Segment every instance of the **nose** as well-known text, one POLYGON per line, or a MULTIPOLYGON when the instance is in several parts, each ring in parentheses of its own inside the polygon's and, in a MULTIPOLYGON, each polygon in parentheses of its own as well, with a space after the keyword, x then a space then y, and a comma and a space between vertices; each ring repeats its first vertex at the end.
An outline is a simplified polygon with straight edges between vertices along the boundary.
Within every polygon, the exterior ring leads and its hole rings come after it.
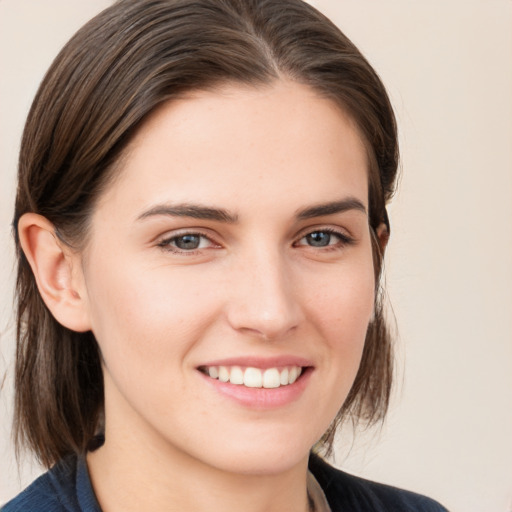
POLYGON ((267 340, 276 340, 287 336, 298 327, 302 319, 302 312, 300 302, 294 286, 294 281, 292 273, 284 258, 277 250, 272 252, 259 250, 257 254, 245 259, 236 273, 235 279, 231 283, 230 301, 227 307, 227 317, 231 327, 240 332, 267 340))

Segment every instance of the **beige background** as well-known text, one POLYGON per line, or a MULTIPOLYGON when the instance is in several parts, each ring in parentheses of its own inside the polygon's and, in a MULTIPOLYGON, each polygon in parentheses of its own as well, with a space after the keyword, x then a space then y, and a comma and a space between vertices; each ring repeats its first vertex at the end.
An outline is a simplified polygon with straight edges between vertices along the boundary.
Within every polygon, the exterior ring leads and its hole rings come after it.
MULTIPOLYGON (((389 418, 381 432, 358 436, 354 445, 348 433, 342 440, 335 462, 356 473, 433 496, 455 512, 508 512, 512 510, 512 33, 512 0, 439 0, 420 3, 412 0, 320 0, 312 2, 329 16, 352 38, 380 73, 392 96, 401 130, 403 177, 398 195, 391 209, 393 232, 387 259, 387 286, 399 326, 397 390, 389 418)), ((29 463, 17 470, 9 438, 12 391, 13 337, 12 317, 13 259, 9 225, 13 203, 16 156, 24 118, 42 75, 61 46, 83 22, 111 2, 104 0, 0 0, 0 290, 0 381, 5 376, 0 398, 0 504, 15 494, 38 472, 29 463)))

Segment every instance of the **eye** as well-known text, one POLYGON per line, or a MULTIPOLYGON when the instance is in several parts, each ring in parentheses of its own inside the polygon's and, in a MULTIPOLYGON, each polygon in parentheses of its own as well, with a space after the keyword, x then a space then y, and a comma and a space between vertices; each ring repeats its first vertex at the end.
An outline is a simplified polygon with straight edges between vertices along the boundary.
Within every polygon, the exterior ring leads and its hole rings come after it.
POLYGON ((202 238, 205 238, 199 235, 193 234, 187 234, 173 238, 171 243, 172 243, 178 248, 182 250, 192 250, 197 249, 201 246, 202 238))
POLYGON ((331 239, 333 238, 332 234, 324 231, 318 231, 311 233, 304 237, 308 245, 316 247, 323 247, 327 246, 331 244, 331 239))
POLYGON ((320 248, 342 246, 352 243, 352 239, 346 235, 337 231, 330 229, 322 229, 313 231, 300 238, 295 244, 299 246, 306 246, 320 248))
POLYGON ((204 235, 199 233, 184 233, 167 238, 158 243, 158 246, 173 252, 182 253, 192 252, 197 250, 204 249, 217 245, 204 235))

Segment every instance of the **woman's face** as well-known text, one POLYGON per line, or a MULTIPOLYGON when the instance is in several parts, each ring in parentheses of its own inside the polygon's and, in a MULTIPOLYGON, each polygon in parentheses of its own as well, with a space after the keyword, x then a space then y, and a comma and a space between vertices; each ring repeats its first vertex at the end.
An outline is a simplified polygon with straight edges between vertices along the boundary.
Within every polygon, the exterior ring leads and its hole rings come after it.
POLYGON ((83 293, 91 328, 98 341, 104 359, 107 443, 123 440, 226 470, 251 474, 281 471, 302 461, 332 421, 346 397, 357 372, 374 301, 374 274, 368 219, 367 163, 363 144, 353 123, 333 102, 321 98, 307 87, 283 80, 265 88, 227 86, 212 92, 198 92, 163 106, 139 129, 118 177, 102 195, 92 218, 90 241, 82 256, 83 293))

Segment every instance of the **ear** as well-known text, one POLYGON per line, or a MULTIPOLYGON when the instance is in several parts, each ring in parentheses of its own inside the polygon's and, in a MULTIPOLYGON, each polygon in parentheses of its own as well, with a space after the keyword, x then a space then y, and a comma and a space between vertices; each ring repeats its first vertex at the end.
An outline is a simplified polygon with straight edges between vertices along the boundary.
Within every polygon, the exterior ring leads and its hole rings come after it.
POLYGON ((382 255, 383 257, 389 240, 389 235, 390 237, 389 231, 385 223, 381 223, 376 229, 376 233, 380 249, 382 255))
POLYGON ((44 217, 33 213, 26 213, 19 219, 18 230, 21 247, 32 269, 41 297, 56 320, 65 327, 75 331, 82 332, 90 330, 89 318, 86 297, 86 292, 81 264, 81 257, 79 253, 73 250, 57 237, 53 224, 44 217))

